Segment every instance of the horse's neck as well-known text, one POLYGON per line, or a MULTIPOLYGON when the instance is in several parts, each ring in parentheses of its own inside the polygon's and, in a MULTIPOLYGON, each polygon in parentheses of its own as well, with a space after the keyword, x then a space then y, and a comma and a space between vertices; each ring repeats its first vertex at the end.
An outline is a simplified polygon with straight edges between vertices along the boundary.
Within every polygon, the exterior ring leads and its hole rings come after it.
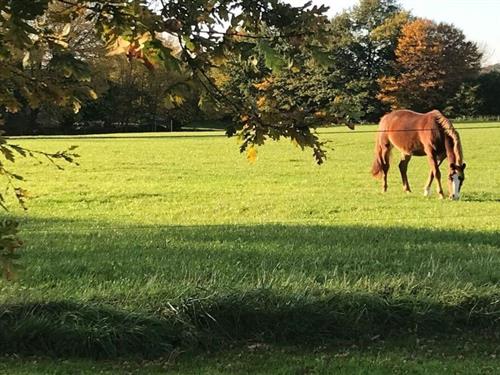
POLYGON ((454 142, 454 141, 449 135, 445 135, 445 146, 447 158, 449 162, 449 164, 456 164, 457 162, 457 155, 455 155, 454 142))

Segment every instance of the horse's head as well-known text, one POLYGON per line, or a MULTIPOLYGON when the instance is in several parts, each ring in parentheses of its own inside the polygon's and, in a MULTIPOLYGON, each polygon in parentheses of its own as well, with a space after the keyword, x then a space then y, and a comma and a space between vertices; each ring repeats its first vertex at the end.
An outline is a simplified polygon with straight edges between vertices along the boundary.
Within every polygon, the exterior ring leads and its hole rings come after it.
POLYGON ((464 171, 466 167, 465 163, 460 164, 450 163, 449 182, 449 186, 450 198, 456 200, 460 199, 460 191, 463 183, 465 179, 464 171))

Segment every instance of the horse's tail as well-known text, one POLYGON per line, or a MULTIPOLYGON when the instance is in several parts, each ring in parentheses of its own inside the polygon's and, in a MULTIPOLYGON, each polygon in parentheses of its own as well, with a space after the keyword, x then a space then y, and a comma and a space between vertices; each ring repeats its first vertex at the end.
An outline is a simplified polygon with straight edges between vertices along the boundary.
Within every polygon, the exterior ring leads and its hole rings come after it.
POLYGON ((383 131, 383 126, 384 118, 382 118, 381 122, 380 120, 379 130, 382 130, 382 132, 379 132, 376 137, 376 141, 374 153, 374 160, 372 166, 371 173, 374 178, 379 178, 383 172, 385 167, 388 162, 384 157, 384 152, 382 138, 385 134, 383 131))
POLYGON ((455 156, 457 160, 457 164, 461 164, 463 157, 463 153, 459 134, 458 133, 449 119, 447 119, 439 110, 434 110, 435 118, 437 124, 442 128, 446 135, 448 135, 453 141, 453 149, 455 156))
POLYGON ((383 171, 382 152, 382 150, 380 146, 379 137, 377 137, 375 148, 375 155, 371 171, 373 177, 378 178, 379 178, 383 171))

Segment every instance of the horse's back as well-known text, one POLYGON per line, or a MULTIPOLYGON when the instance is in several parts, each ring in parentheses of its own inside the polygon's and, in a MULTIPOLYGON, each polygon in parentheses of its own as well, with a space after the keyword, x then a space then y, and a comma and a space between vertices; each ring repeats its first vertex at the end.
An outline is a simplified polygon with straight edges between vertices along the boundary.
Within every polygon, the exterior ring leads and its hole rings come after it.
POLYGON ((383 116, 380 122, 380 126, 385 130, 403 131, 417 131, 424 128, 435 128, 436 126, 434 119, 436 115, 436 110, 425 113, 420 113, 409 110, 403 109, 401 110, 396 110, 383 116))
POLYGON ((439 130, 435 120, 437 111, 432 111, 425 113, 420 113, 405 109, 401 110, 397 110, 383 116, 380 122, 379 129, 384 138, 398 149, 405 154, 420 155, 425 155, 425 149, 427 145, 433 143, 435 137, 439 137, 439 132, 434 132, 431 130, 439 130))

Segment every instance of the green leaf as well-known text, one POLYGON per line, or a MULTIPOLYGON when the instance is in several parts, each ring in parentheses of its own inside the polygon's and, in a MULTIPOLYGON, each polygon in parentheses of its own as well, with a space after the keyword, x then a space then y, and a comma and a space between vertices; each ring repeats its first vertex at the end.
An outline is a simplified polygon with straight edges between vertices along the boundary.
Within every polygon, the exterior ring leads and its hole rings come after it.
POLYGON ((328 67, 330 66, 332 61, 331 60, 329 53, 325 51, 320 47, 316 46, 315 46, 310 47, 310 48, 313 59, 316 64, 322 67, 328 67))
POLYGON ((274 49, 272 47, 267 40, 262 39, 258 42, 258 46, 262 54, 263 54, 266 67, 270 69, 274 72, 280 72, 287 64, 284 58, 274 49))
POLYGON ((14 153, 8 148, 4 146, 0 147, 0 152, 2 153, 6 160, 11 161, 9 162, 14 162, 15 160, 14 153))
POLYGON ((144 50, 145 56, 156 64, 161 63, 167 70, 171 71, 180 72, 181 70, 180 66, 180 62, 177 58, 172 55, 172 49, 166 47, 159 39, 155 39, 148 42, 144 44, 144 50))
POLYGON ((194 43, 190 38, 188 35, 184 35, 183 38, 184 43, 186 48, 190 51, 195 51, 196 49, 196 47, 194 43))

